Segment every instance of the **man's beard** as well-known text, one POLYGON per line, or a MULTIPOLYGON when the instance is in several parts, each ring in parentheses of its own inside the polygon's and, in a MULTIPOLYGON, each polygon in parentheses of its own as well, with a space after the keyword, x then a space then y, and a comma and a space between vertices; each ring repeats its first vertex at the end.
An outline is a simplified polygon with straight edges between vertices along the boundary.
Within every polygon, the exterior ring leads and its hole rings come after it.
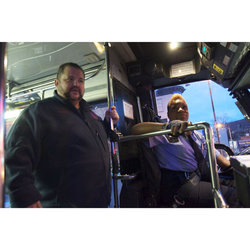
POLYGON ((72 87, 74 88, 71 88, 68 92, 67 91, 64 95, 67 100, 74 101, 80 101, 81 100, 83 96, 78 88, 72 87), (79 93, 79 97, 76 99, 71 98, 70 93, 72 90, 73 89, 77 89, 79 93))

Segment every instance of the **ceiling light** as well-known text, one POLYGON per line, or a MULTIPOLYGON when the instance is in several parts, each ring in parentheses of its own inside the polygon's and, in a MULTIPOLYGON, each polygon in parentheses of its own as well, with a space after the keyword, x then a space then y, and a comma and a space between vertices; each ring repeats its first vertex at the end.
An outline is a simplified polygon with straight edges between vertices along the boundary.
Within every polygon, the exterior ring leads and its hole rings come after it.
POLYGON ((103 53, 105 49, 104 50, 104 46, 100 43, 98 42, 94 42, 94 44, 96 47, 97 51, 101 54, 103 53))
POLYGON ((176 42, 171 42, 170 44, 170 48, 173 50, 177 48, 178 47, 178 43, 176 42))

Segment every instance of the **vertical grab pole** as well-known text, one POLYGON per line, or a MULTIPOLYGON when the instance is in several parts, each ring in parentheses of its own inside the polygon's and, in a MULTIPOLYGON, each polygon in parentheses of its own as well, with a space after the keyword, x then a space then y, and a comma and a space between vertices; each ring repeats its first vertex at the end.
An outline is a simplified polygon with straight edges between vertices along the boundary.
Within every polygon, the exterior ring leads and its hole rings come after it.
POLYGON ((143 116, 141 106, 140 98, 141 97, 137 96, 137 104, 139 112, 139 116, 141 124, 143 121, 143 116))
POLYGON ((5 176, 4 169, 4 145, 5 125, 4 121, 5 105, 5 78, 7 62, 6 51, 6 43, 0 43, 0 207, 3 208, 4 206, 4 174, 5 176))
MULTIPOLYGON (((113 93, 112 88, 110 81, 109 72, 110 74, 109 66, 110 68, 109 53, 109 46, 107 42, 104 43, 105 49, 106 61, 107 75, 108 91, 108 107, 110 112, 111 110, 111 106, 113 105, 114 99, 112 93, 113 93)), ((112 119, 110 119, 111 129, 113 130, 114 128, 112 119)))
POLYGON ((218 130, 216 117, 215 110, 213 102, 212 93, 211 91, 210 80, 208 80, 208 83, 210 95, 212 108, 214 117, 214 125, 216 130, 218 141, 220 144, 220 140, 219 131, 218 130))
POLYGON ((205 137, 208 153, 208 157, 210 169, 211 178, 212 190, 214 199, 215 207, 215 208, 222 207, 227 207, 227 206, 222 195, 220 191, 219 177, 218 176, 215 156, 214 147, 214 143, 212 134, 212 130, 209 124, 207 123, 201 123, 201 125, 203 128, 205 133, 205 137))
MULTIPOLYGON (((117 208, 118 208, 118 186, 117 179, 116 177, 118 173, 117 158, 115 148, 115 143, 112 141, 110 141, 111 145, 111 151, 112 167, 113 181, 114 199, 114 207, 117 208)), ((110 68, 109 53, 109 47, 108 42, 104 42, 106 57, 107 78, 108 88, 108 101, 109 111, 111 111, 111 107, 114 103, 113 93, 113 89, 110 82, 109 71, 110 73, 109 66, 110 68)), ((112 130, 114 130, 113 120, 110 118, 111 131, 112 130)))

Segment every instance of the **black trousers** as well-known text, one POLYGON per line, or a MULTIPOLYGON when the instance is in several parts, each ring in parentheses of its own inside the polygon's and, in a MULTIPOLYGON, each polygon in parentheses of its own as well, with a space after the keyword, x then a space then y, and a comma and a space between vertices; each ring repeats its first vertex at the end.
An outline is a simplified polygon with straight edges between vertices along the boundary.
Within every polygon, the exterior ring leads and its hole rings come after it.
MULTIPOLYGON (((160 206, 165 207, 180 207, 203 208, 210 208, 214 207, 214 199, 212 191, 212 186, 210 182, 205 181, 201 181, 200 176, 196 172, 188 173, 180 171, 173 171, 165 169, 161 169, 161 177, 160 200, 160 206)), ((237 197, 236 189, 233 187, 222 185, 220 185, 220 189, 223 196, 227 204, 231 207, 239 207, 239 203, 237 197)))

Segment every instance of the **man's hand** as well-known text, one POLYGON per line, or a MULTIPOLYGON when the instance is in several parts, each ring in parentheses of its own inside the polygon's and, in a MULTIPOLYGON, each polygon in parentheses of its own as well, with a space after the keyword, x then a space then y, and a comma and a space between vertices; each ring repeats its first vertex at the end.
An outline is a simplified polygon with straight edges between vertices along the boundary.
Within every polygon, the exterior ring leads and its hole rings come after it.
POLYGON ((192 125, 192 123, 187 121, 175 120, 174 120, 170 122, 167 127, 169 129, 171 129, 171 133, 174 135, 182 134, 188 126, 188 125, 192 125))
POLYGON ((111 117, 112 118, 114 126, 118 121, 119 120, 119 116, 116 110, 116 108, 117 107, 113 106, 111 107, 111 111, 107 110, 105 114, 105 118, 108 123, 111 117))
POLYGON ((31 205, 26 208, 42 208, 42 206, 40 202, 41 201, 36 201, 38 202, 31 204, 33 205, 31 205))

